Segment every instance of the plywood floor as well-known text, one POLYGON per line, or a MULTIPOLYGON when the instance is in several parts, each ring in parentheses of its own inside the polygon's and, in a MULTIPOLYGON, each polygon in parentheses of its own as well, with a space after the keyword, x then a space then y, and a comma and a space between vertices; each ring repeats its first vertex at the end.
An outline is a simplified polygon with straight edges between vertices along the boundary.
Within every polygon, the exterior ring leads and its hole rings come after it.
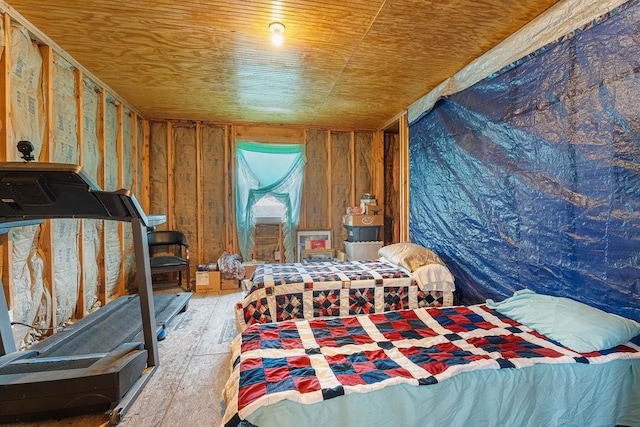
MULTIPOLYGON (((220 294, 193 294, 187 311, 175 317, 169 325, 166 339, 159 343, 160 366, 119 425, 127 427, 198 425, 215 426, 220 425, 223 412, 222 399, 222 391, 228 375, 230 353, 229 344, 236 332, 234 318, 234 304, 241 299, 241 292, 220 294)), ((6 424, 10 426, 62 426, 87 427, 108 425, 108 416, 102 415, 81 416, 35 423, 6 424)))

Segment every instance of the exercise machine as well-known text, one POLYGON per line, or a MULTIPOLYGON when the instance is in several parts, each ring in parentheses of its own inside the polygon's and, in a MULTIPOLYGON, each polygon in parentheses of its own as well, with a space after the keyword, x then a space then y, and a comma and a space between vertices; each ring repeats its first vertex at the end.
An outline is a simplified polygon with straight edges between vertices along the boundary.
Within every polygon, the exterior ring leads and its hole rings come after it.
POLYGON ((152 292, 147 237, 150 221, 129 190, 103 191, 77 166, 68 164, 0 162, 0 232, 7 232, 10 227, 28 225, 55 218, 88 218, 131 222, 133 232, 138 294, 122 296, 71 325, 22 351, 16 349, 4 293, 0 289, 0 422, 13 422, 109 411, 111 424, 117 424, 158 367, 158 336, 164 333, 165 324, 178 313, 186 310, 191 293, 183 293, 154 296, 152 292))

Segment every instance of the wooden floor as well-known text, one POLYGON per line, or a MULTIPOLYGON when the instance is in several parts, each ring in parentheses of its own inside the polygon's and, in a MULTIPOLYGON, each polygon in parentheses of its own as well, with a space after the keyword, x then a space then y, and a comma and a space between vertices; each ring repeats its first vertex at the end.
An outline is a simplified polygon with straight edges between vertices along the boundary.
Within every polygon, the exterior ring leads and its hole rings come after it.
MULTIPOLYGON (((234 304, 241 299, 241 292, 220 294, 194 293, 186 313, 178 314, 168 326, 166 339, 159 342, 160 364, 155 373, 119 425, 135 427, 193 425, 220 426, 223 412, 222 391, 228 375, 230 354, 229 343, 236 334, 234 315, 234 304)), ((33 423, 6 424, 14 426, 62 426, 87 427, 108 425, 108 418, 106 414, 83 416, 33 423)))

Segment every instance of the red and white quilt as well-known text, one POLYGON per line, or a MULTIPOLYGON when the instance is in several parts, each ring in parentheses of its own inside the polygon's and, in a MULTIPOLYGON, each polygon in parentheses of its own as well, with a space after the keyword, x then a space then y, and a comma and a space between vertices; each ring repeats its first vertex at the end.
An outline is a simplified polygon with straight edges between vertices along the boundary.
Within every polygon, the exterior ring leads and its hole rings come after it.
POLYGON ((251 285, 246 295, 236 306, 236 324, 240 332, 252 324, 277 322, 287 320, 353 315, 358 314, 380 313, 386 311, 426 307, 449 306, 453 304, 453 292, 448 290, 424 289, 418 285, 409 272, 386 261, 381 259, 364 261, 329 261, 304 263, 272 264, 257 265, 251 285))
POLYGON ((610 350, 581 354, 561 346, 535 331, 483 305, 405 310, 341 318, 319 319, 253 325, 236 338, 232 345, 232 371, 224 392, 227 406, 223 421, 225 426, 235 426, 258 408, 286 399, 303 404, 310 404, 352 393, 365 393, 400 384, 427 386, 444 381, 460 373, 474 370, 526 368, 535 364, 596 364, 618 359, 640 359, 640 347, 628 343, 610 350))

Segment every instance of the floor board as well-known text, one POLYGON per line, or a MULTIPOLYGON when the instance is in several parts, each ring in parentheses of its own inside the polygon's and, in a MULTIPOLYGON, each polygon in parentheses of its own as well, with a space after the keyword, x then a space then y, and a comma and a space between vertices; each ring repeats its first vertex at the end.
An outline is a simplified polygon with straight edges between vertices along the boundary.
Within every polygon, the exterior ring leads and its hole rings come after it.
MULTIPOLYGON (((120 426, 138 427, 184 425, 220 425, 223 410, 222 401, 222 391, 229 372, 230 356, 229 344, 235 333, 234 304, 241 299, 241 292, 229 291, 223 294, 207 293, 194 293, 186 312, 177 315, 168 326, 166 339, 159 342, 160 364, 153 376, 122 420, 120 426)), ((108 414, 98 414, 29 423, 5 424, 9 426, 19 426, 24 427, 47 426, 90 427, 108 425, 108 414)))

